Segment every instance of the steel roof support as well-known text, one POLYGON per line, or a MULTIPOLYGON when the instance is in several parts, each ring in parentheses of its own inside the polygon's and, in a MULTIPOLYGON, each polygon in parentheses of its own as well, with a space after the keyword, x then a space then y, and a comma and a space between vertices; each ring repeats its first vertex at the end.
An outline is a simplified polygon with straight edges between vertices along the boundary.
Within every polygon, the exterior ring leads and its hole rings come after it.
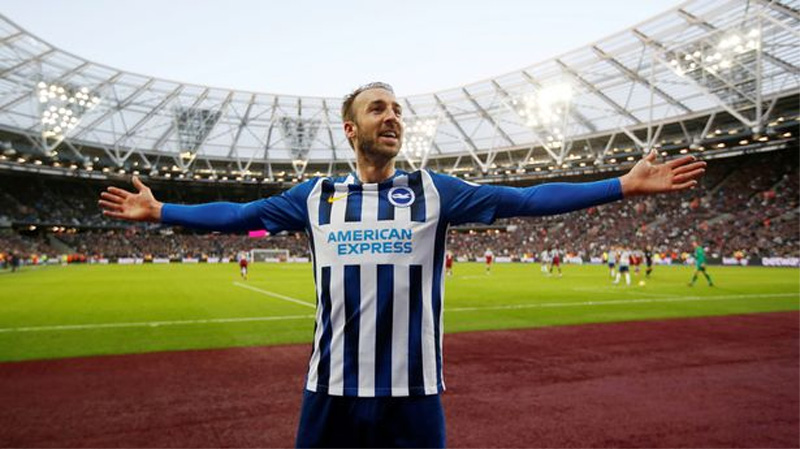
POLYGON ((484 172, 488 171, 488 164, 484 164, 477 155, 477 148, 454 117, 449 111, 437 94, 432 94, 441 112, 445 115, 460 134, 463 142, 466 146, 467 150, 473 158, 480 166, 482 171, 484 172))
POLYGON ((612 55, 608 54, 596 46, 592 46, 591 48, 596 54, 600 58, 607 61, 616 68, 628 78, 633 81, 643 85, 648 88, 652 88, 660 97, 672 105, 688 113, 694 112, 692 110, 656 86, 651 85, 651 83, 636 72, 625 66, 615 59, 612 55))

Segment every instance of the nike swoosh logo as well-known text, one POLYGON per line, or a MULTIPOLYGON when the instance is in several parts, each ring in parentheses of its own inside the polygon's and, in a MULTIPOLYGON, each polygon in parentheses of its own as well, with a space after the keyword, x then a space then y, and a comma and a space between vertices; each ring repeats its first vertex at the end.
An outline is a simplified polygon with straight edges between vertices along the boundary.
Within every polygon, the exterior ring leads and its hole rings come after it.
POLYGON ((350 193, 347 194, 343 196, 337 197, 332 196, 328 198, 328 202, 331 203, 332 203, 339 200, 347 198, 350 194, 350 193))

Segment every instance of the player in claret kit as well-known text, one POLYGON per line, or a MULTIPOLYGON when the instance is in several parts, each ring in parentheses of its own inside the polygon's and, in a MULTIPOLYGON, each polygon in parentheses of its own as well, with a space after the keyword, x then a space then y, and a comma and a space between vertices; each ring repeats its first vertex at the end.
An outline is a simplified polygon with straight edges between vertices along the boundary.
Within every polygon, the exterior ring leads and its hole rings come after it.
POLYGON ((554 268, 558 270, 558 277, 562 277, 562 272, 560 266, 561 262, 561 258, 560 251, 556 248, 549 250, 551 263, 550 262, 549 273, 552 275, 554 268))
POLYGON ((239 264, 241 277, 246 281, 248 278, 248 260, 245 253, 244 255, 244 253, 240 255, 239 264))
POLYGON ((449 277, 453 275, 453 270, 454 256, 452 252, 448 250, 445 256, 445 265, 446 273, 449 277))
POLYGON ((341 177, 318 177, 305 181, 278 195, 244 204, 212 203, 191 206, 160 203, 137 177, 132 178, 136 193, 113 187, 101 195, 100 205, 108 217, 228 232, 267 229, 272 236, 283 231, 306 231, 313 255, 318 308, 312 349, 305 382, 296 443, 298 447, 445 447, 445 428, 441 394, 445 388, 442 366, 444 256, 448 226, 472 222, 489 224, 501 218, 560 214, 638 195, 680 191, 694 186, 706 165, 687 156, 658 165, 655 151, 649 153, 622 177, 586 183, 547 183, 525 188, 478 184, 428 170, 402 171, 394 166, 404 136, 403 110, 390 85, 375 83, 359 88, 345 98, 342 108, 343 131, 355 153, 356 171, 341 177))
POLYGON ((494 261, 494 255, 491 249, 487 249, 484 255, 486 267, 486 274, 490 274, 491 268, 494 261))

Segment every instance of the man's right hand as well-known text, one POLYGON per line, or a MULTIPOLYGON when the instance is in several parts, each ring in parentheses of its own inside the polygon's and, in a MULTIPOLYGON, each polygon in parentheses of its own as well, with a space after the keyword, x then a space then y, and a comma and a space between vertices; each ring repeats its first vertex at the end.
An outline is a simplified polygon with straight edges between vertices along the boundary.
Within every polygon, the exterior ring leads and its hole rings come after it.
POLYGON ((103 210, 104 215, 112 218, 136 221, 159 222, 161 219, 161 211, 163 204, 155 199, 150 189, 140 181, 138 177, 134 176, 131 181, 139 193, 134 193, 114 187, 108 187, 106 192, 101 192, 101 198, 98 203, 103 210))

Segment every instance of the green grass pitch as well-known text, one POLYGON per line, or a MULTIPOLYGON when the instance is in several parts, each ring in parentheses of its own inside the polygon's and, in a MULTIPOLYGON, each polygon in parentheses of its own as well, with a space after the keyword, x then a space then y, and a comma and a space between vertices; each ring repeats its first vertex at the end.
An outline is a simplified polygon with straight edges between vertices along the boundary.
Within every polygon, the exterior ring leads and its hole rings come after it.
MULTIPOLYGON (((97 355, 310 342, 313 335, 314 292, 311 264, 252 264, 250 280, 243 283, 234 264, 178 265, 26 267, 20 273, 0 273, 0 361, 10 361, 97 355)), ((657 267, 645 286, 637 285, 644 275, 634 276, 630 287, 612 285, 605 266, 565 266, 562 278, 542 276, 538 264, 496 264, 488 276, 482 264, 456 263, 454 276, 446 278, 445 332, 538 327, 542 326, 800 310, 800 270, 787 268, 731 267, 709 267, 716 286, 710 289, 701 276, 693 288, 686 285, 692 274, 691 267, 657 267)))

